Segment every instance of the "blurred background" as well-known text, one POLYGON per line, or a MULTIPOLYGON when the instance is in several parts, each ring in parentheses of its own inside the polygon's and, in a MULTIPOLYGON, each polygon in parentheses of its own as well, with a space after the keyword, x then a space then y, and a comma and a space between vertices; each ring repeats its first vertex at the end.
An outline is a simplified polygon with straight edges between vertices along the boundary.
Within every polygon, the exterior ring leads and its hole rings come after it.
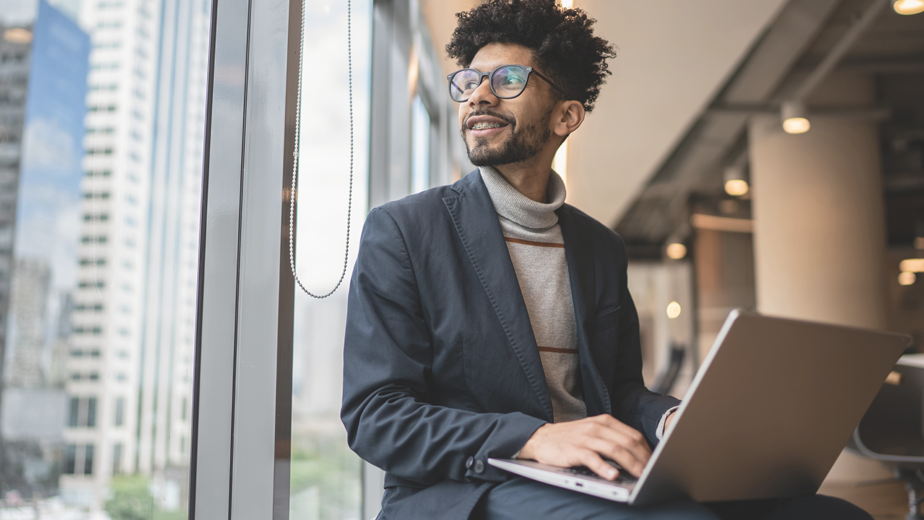
MULTIPOLYGON (((908 354, 919 353, 924 337, 924 20, 918 0, 712 0, 653 2, 564 0, 597 18, 596 32, 618 48, 595 111, 559 152, 553 167, 566 179, 567 201, 619 232, 630 247, 629 285, 640 314, 646 383, 681 398, 730 310, 741 307, 769 314, 908 333, 915 339, 908 354)), ((0 0, 0 519, 178 519, 187 517, 201 205, 209 80, 210 25, 217 0, 0 0)), ((296 268, 307 289, 324 294, 338 283, 343 265, 347 218, 351 224, 347 277, 368 209, 430 187, 452 182, 471 171, 457 129, 457 105, 447 97, 445 75, 460 68, 444 56, 457 14, 480 3, 475 0, 352 0, 351 55, 347 54, 347 1, 291 0, 305 20, 300 71, 290 67, 289 80, 301 74, 298 186, 304 198, 297 211, 296 268), (347 215, 350 162, 350 89, 355 126, 352 214, 347 215)), ((296 292, 290 381, 279 385, 291 398, 289 469, 288 517, 310 519, 370 519, 379 508, 382 473, 349 452, 339 416, 346 292, 343 288, 325 301, 296 292)), ((904 518, 908 497, 889 467, 846 450, 821 489, 861 505, 880 519, 904 518)))

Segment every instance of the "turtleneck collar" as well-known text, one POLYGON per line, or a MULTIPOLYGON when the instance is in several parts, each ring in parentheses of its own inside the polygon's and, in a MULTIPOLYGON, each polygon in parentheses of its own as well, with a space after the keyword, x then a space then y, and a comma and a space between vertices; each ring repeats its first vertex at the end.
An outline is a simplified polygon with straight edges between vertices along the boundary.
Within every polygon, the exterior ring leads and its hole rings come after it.
POLYGON ((496 210, 500 216, 526 228, 537 229, 547 229, 557 224, 558 218, 555 211, 563 205, 566 195, 565 186, 561 178, 556 172, 552 171, 549 177, 547 192, 548 203, 537 202, 525 196, 514 187, 494 168, 487 166, 479 167, 480 172, 496 210))

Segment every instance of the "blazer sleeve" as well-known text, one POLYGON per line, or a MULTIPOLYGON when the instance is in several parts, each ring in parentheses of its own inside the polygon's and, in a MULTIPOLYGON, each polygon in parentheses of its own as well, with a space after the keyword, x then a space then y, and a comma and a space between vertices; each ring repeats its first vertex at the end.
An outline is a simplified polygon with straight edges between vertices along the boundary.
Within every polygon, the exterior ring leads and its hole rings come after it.
MULTIPOLYGON (((616 364, 615 385, 610 393, 614 417, 643 433, 651 446, 656 446, 660 441, 657 435, 658 426, 663 415, 670 409, 679 405, 680 401, 673 397, 660 395, 649 390, 645 387, 642 375, 642 362, 638 314, 626 283, 627 275, 621 277, 620 296, 621 316, 616 364)), ((627 266, 627 257, 622 265, 627 266)))
POLYGON ((520 413, 479 413, 431 404, 428 379, 432 377, 432 345, 405 239, 397 223, 386 209, 376 208, 367 217, 350 287, 344 350, 344 373, 341 418, 347 430, 349 445, 360 457, 397 477, 428 485, 448 478, 459 481, 482 480, 504 481, 508 478, 505 473, 487 464, 487 457, 508 458, 514 455, 545 421, 520 413))

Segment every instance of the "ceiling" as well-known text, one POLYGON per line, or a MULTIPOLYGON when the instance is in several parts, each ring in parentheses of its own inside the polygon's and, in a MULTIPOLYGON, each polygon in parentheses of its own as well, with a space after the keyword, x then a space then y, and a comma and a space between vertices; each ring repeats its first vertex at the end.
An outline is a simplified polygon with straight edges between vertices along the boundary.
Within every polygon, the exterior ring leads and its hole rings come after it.
MULTIPOLYGON (((779 112, 779 102, 795 90, 870 7, 872 0, 790 0, 780 11, 748 52, 746 57, 660 164, 616 226, 617 231, 643 256, 658 256, 664 241, 682 234, 689 218, 689 200, 703 197, 724 198, 722 173, 726 165, 746 162, 747 143, 744 128, 750 113, 757 111, 779 112)), ((869 26, 847 52, 832 73, 849 72, 872 75, 875 80, 879 113, 889 242, 892 247, 911 242, 917 221, 924 223, 924 103, 920 93, 924 91, 924 15, 900 16, 881 2, 882 6, 869 26)), ((822 105, 833 101, 817 96, 809 102, 822 105)))

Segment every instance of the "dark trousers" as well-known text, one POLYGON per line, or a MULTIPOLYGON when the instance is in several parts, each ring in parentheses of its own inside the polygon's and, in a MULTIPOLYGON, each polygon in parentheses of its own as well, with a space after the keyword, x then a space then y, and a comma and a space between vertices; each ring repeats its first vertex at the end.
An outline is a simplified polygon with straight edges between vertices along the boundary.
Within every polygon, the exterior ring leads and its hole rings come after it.
POLYGON ((483 498, 471 518, 482 520, 562 520, 601 519, 620 520, 624 519, 665 520, 685 519, 696 520, 815 520, 826 519, 849 520, 872 520, 871 516, 859 508, 840 499, 819 495, 787 499, 701 504, 693 502, 684 502, 648 507, 634 507, 547 485, 523 478, 515 478, 496 486, 483 498))

